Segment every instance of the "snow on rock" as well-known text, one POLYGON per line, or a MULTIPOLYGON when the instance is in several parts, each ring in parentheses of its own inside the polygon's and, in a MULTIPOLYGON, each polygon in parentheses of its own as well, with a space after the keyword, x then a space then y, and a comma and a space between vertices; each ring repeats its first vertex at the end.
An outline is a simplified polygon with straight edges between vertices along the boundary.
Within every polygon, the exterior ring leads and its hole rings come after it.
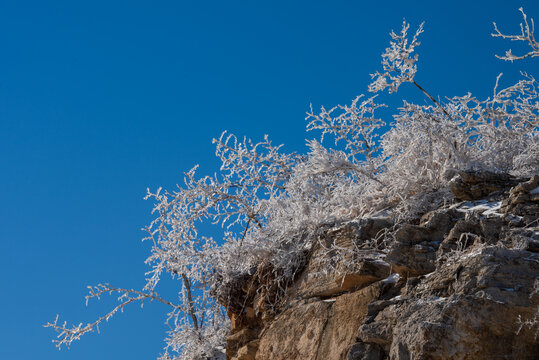
POLYGON ((501 209, 502 201, 495 201, 480 200, 471 202, 470 201, 461 203, 453 206, 456 210, 464 213, 471 212, 476 212, 481 214, 484 216, 503 216, 503 214, 497 211, 501 209))

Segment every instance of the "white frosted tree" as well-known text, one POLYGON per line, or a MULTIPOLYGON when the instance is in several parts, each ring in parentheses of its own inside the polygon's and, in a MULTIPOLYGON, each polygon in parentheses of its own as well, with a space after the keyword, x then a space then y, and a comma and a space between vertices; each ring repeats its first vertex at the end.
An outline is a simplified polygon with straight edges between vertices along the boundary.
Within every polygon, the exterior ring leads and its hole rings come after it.
MULTIPOLYGON (((309 151, 306 155, 285 154, 266 137, 257 143, 225 133, 214 141, 221 164, 220 171, 212 176, 197 177, 196 166, 185 174, 184 184, 173 191, 148 191, 147 199, 153 199, 155 220, 145 229, 153 246, 147 262, 151 266, 145 288, 139 291, 114 287, 108 284, 91 287, 87 300, 117 293, 119 304, 108 313, 91 323, 72 326, 55 321, 46 325, 58 331, 57 347, 68 346, 86 333, 96 330, 117 312, 134 302, 158 301, 169 307, 168 321, 170 326, 162 359, 181 359, 190 360, 222 358, 229 327, 225 306, 231 301, 229 285, 239 278, 250 275, 262 264, 269 265, 273 271, 273 284, 284 290, 300 269, 304 255, 312 246, 321 227, 363 217, 385 208, 392 208, 396 217, 415 217, 428 211, 432 205, 432 195, 449 200, 448 184, 456 171, 473 169, 507 173, 523 177, 539 173, 539 101, 535 78, 523 73, 523 79, 511 86, 500 88, 501 73, 496 80, 492 96, 481 101, 470 94, 448 98, 443 102, 434 98, 416 82, 419 37, 423 30, 423 23, 409 40, 408 33, 410 25, 404 21, 400 33, 391 32, 390 45, 382 55, 382 71, 372 74, 373 81, 367 89, 372 92, 381 92, 386 89, 395 94, 403 83, 412 83, 432 101, 432 105, 418 105, 405 101, 390 124, 377 116, 377 110, 385 105, 377 102, 379 95, 356 97, 351 104, 313 111, 312 106, 307 115, 307 130, 320 132, 319 140, 307 140, 309 151), (177 303, 163 299, 155 292, 160 280, 166 273, 181 283, 177 303), (218 240, 200 234, 200 225, 206 223, 222 226, 222 235, 218 240), (332 138, 335 148, 324 146, 327 138, 332 138)), ((528 43, 532 50, 518 57, 509 50, 501 59, 509 61, 538 57, 538 48, 533 33, 533 20, 529 21, 521 8, 524 19, 520 35, 503 35, 495 24, 494 36, 528 43)))

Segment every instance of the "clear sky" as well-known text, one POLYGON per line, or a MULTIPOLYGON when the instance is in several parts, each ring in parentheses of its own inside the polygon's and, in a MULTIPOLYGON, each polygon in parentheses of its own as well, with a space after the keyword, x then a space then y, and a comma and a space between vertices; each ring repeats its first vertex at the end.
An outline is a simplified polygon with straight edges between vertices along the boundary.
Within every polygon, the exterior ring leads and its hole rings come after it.
MULTIPOLYGON (((521 69, 538 75, 538 62, 504 63, 493 56, 517 45, 489 37, 493 20, 508 32, 518 32, 519 5, 539 21, 539 1, 312 1, 51 1, 1 0, 0 5, 0 227, 0 270, 3 278, 0 290, 0 359, 155 359, 164 345, 166 308, 156 303, 130 307, 102 327, 100 336, 88 335, 67 350, 57 351, 51 342, 54 332, 41 326, 59 313, 69 322, 90 321, 113 305, 109 300, 84 306, 85 286, 107 281, 119 287, 142 288, 150 244, 140 242, 144 234, 140 229, 151 221, 151 203, 143 200, 146 188, 171 187, 182 180, 182 173, 198 162, 203 173, 217 170, 211 139, 225 130, 257 139, 268 133, 275 143, 284 143, 288 151, 304 151, 305 118, 310 102, 315 107, 349 103, 356 95, 366 92, 370 73, 379 69, 380 55, 388 43, 390 29, 399 30, 404 17, 415 27, 425 19, 417 81, 437 97, 464 95, 469 91, 484 98, 490 94, 497 74, 504 71, 504 85, 516 80, 521 69)), ((403 96, 424 102, 417 90, 405 83, 401 93, 383 99, 397 107, 403 96)), ((175 284, 169 281, 162 292, 170 295, 175 284)))

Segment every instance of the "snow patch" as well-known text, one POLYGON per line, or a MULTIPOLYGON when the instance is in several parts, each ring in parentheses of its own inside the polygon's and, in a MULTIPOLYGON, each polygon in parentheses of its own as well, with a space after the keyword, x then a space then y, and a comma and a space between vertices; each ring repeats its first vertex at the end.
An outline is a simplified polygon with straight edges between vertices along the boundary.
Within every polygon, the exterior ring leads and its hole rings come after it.
POLYGON ((456 204, 451 207, 458 211, 466 213, 469 212, 476 212, 480 213, 484 216, 502 216, 504 215, 496 211, 501 209, 501 201, 495 201, 491 202, 484 200, 480 200, 476 201, 471 201, 465 202, 458 204, 456 204))
POLYGON ((377 219, 385 219, 390 218, 393 213, 393 209, 389 208, 388 209, 384 209, 374 213, 368 216, 368 218, 377 219))
POLYGON ((386 261, 379 259, 374 259, 373 262, 374 263, 385 266, 390 266, 386 261))
POLYGON ((400 277, 401 276, 397 273, 393 273, 385 279, 381 281, 384 283, 390 284, 391 283, 397 283, 399 281, 400 277))
POLYGON ((462 260, 474 257, 482 254, 483 250, 483 248, 479 248, 479 249, 474 251, 459 258, 459 260, 462 260))
POLYGON ((422 304, 432 302, 437 302, 444 301, 448 298, 444 297, 432 296, 431 297, 424 299, 419 299, 417 302, 417 304, 422 304))

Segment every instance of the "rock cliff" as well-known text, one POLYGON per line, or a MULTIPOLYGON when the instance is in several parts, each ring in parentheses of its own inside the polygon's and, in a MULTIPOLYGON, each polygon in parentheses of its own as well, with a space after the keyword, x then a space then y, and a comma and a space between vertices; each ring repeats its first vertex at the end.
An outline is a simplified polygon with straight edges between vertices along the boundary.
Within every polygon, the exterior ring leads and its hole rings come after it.
POLYGON ((396 222, 390 211, 368 218, 327 227, 306 257, 301 270, 286 289, 267 287, 262 290, 257 284, 271 280, 271 268, 263 264, 235 284, 234 303, 227 306, 232 328, 227 343, 227 358, 237 360, 316 359, 320 360, 445 359, 536 359, 539 349, 539 175, 531 179, 516 179, 509 176, 486 173, 462 172, 450 183, 454 201, 424 215, 420 218, 396 222))

